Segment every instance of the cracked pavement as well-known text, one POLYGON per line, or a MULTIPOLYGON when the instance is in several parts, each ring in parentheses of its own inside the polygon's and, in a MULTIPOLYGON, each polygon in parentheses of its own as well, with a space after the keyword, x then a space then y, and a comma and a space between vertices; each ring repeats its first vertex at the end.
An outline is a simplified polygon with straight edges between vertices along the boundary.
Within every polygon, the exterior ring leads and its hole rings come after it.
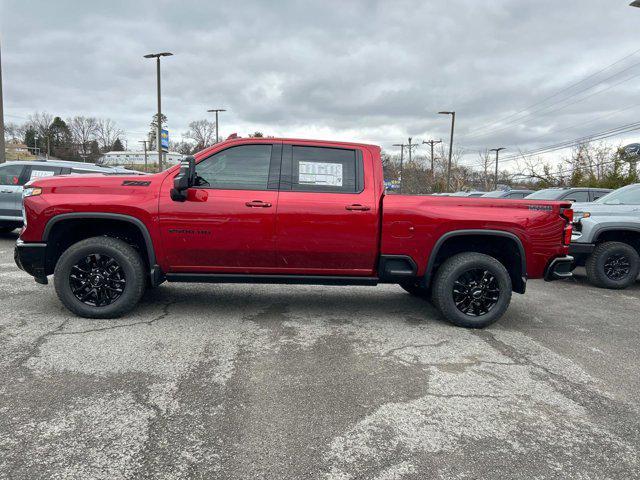
POLYGON ((590 478, 640 478, 640 376, 638 372, 640 336, 640 282, 627 291, 598 290, 588 285, 581 270, 572 281, 549 283, 530 281, 526 296, 514 295, 510 310, 498 324, 479 332, 461 329, 445 324, 427 301, 411 297, 397 286, 347 287, 165 284, 146 293, 141 305, 124 319, 90 320, 73 317, 58 301, 52 286, 40 286, 12 264, 14 235, 0 240, 0 479, 187 479, 267 479, 590 478))

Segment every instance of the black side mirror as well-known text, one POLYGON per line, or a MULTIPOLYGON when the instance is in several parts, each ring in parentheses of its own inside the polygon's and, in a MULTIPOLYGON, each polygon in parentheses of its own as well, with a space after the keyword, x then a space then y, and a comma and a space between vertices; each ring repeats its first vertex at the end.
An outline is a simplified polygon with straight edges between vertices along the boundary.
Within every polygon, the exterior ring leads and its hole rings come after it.
POLYGON ((195 158, 192 156, 188 156, 181 161, 179 173, 174 179, 174 187, 170 193, 172 200, 184 202, 187 198, 187 190, 194 185, 195 179, 195 158))

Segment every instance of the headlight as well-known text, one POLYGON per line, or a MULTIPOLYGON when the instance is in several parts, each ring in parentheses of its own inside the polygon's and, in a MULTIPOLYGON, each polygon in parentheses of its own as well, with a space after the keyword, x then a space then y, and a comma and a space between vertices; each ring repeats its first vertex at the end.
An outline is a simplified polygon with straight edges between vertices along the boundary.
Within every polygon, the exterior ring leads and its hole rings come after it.
POLYGON ((580 222, 581 220, 585 218, 589 218, 591 216, 589 212, 586 212, 574 211, 573 218, 574 218, 573 222, 576 223, 580 222))
POLYGON ((28 197, 41 195, 42 191, 42 189, 37 187, 31 187, 27 188, 23 189, 22 197, 24 198, 28 197))

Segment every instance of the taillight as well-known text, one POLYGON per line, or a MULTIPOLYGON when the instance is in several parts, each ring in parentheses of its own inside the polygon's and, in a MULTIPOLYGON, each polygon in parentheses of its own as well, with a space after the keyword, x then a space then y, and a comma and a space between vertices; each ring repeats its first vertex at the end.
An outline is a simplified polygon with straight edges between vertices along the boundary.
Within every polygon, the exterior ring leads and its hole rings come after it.
POLYGON ((571 241, 572 234, 573 228, 573 210, 570 208, 561 208, 560 212, 562 216, 567 222, 564 229, 563 238, 563 245, 570 245, 571 241))

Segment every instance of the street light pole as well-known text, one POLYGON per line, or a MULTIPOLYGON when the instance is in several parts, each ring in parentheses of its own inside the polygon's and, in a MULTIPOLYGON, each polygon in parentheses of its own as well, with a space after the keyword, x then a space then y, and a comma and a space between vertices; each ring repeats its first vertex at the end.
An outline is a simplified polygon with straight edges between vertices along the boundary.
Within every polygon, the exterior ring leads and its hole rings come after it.
POLYGON ((216 143, 220 142, 219 141, 219 112, 226 112, 226 109, 210 109, 206 111, 210 113, 215 112, 215 119, 216 139, 216 143))
MULTIPOLYGON (((2 72, 1 53, 0 55, 0 164, 6 162, 5 153, 4 126, 3 104, 2 85, 2 72)), ((1 50, 1 43, 0 45, 0 52, 1 50)))
POLYGON ((157 87, 157 139, 158 163, 159 171, 162 171, 162 149, 161 140, 162 124, 161 117, 162 119, 161 106, 161 79, 160 58, 164 56, 172 56, 173 54, 169 52, 162 52, 160 53, 144 55, 144 58, 156 58, 157 87))
POLYGON ((495 170, 495 181, 494 186, 495 186, 494 190, 498 190, 498 174, 499 156, 499 152, 507 148, 505 147, 500 147, 498 148, 489 150, 496 153, 495 170))
POLYGON ((447 170, 447 187, 448 191, 451 191, 451 172, 452 160, 453 144, 455 124, 456 111, 442 111, 438 114, 447 115, 451 115, 452 119, 451 124, 450 140, 448 161, 447 170))

